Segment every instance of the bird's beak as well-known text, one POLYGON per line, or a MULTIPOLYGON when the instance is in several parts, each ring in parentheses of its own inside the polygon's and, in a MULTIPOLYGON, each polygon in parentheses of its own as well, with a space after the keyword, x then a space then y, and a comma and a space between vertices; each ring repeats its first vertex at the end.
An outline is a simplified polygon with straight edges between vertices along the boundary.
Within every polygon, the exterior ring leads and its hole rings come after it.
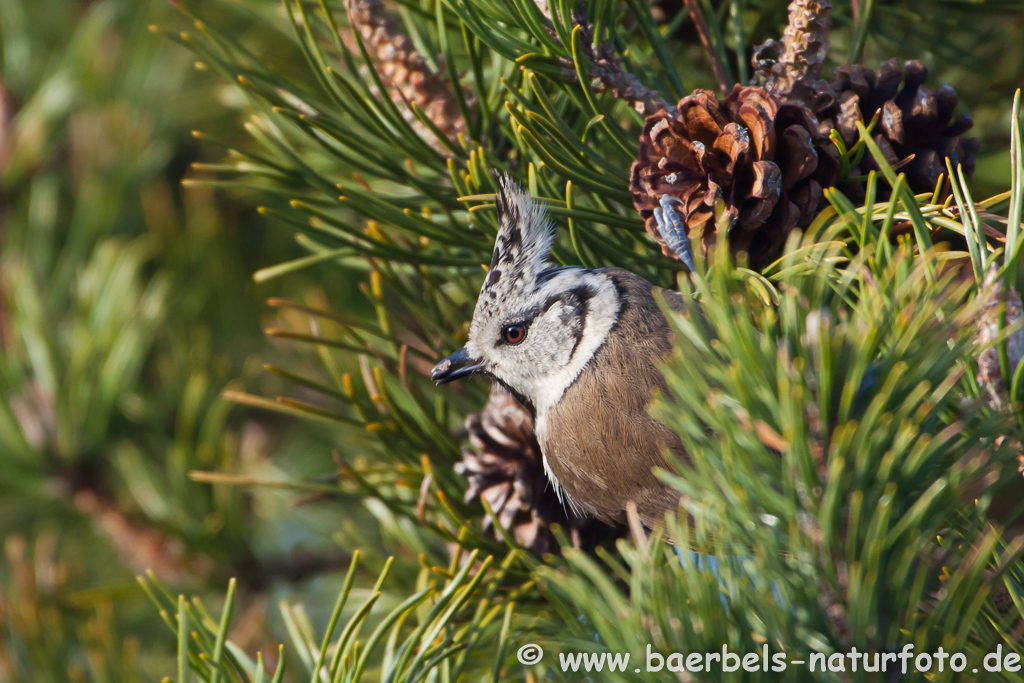
POLYGON ((485 365, 478 359, 472 358, 464 347, 445 358, 432 369, 431 377, 439 385, 454 381, 482 371, 485 365), (457 369, 457 365, 465 366, 457 369))

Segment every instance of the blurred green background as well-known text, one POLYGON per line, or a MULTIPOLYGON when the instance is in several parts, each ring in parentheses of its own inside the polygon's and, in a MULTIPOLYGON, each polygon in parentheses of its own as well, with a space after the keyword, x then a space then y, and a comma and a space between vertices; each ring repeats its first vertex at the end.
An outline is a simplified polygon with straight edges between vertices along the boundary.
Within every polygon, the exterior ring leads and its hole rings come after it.
MULTIPOLYGON (((313 423, 277 420, 272 414, 229 405, 219 396, 227 385, 261 394, 274 392, 273 379, 260 366, 278 353, 260 332, 264 296, 304 291, 314 284, 299 277, 265 286, 255 285, 251 274, 295 250, 286 232, 269 230, 251 198, 180 186, 192 163, 217 160, 223 150, 193 138, 193 129, 235 143, 242 135, 240 101, 231 88, 192 68, 193 56, 148 29, 180 18, 167 0, 137 1, 3 0, 0 4, 0 240, 0 535, 3 539, 0 584, 0 681, 155 680, 171 670, 173 644, 133 577, 151 567, 164 581, 199 594, 237 574, 251 577, 242 590, 253 597, 241 619, 254 638, 265 633, 264 616, 279 590, 289 592, 324 571, 346 566, 349 558, 330 541, 332 511, 320 508, 318 520, 274 490, 213 487, 188 480, 190 469, 218 470, 271 479, 278 467, 301 474, 315 458, 320 472, 332 445, 313 423)), ((316 287, 345 287, 330 274, 316 272, 316 287)))
MULTIPOLYGON (((155 680, 173 669, 173 642, 133 578, 146 569, 188 594, 220 595, 228 576, 245 576, 233 641, 250 650, 274 651, 284 633, 273 608, 281 597, 329 607, 349 554, 333 539, 340 526, 369 524, 369 514, 338 502, 296 506, 295 495, 270 487, 212 486, 189 479, 190 470, 214 470, 259 480, 311 477, 330 471, 339 436, 328 428, 223 401, 225 387, 267 397, 281 392, 282 380, 261 367, 293 353, 263 336, 266 297, 315 298, 321 290, 342 302, 357 283, 338 268, 320 267, 257 284, 252 273, 303 254, 287 232, 258 214, 255 194, 181 187, 196 163, 216 164, 227 147, 246 145, 246 102, 233 86, 194 66, 192 54, 149 30, 151 25, 186 26, 168 0, 0 0, 0 520, 0 681, 155 680)), ((932 76, 953 85, 974 115, 983 146, 974 184, 983 197, 1008 185, 1008 102, 1024 61, 1023 22, 1001 18, 968 50, 973 60, 949 65, 932 76)), ((279 71, 309 78, 296 53, 275 51, 294 44, 265 34, 268 24, 247 19, 270 3, 241 2, 222 15, 253 50, 263 50, 279 71)), ((868 53, 867 64, 887 56, 868 53)))

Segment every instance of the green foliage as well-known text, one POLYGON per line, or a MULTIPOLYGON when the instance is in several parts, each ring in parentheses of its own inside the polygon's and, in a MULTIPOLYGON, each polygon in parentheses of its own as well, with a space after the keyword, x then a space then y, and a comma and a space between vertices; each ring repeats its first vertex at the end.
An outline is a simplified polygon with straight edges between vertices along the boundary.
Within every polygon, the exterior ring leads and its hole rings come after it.
POLYGON ((266 469, 264 444, 271 428, 231 408, 219 394, 230 381, 247 381, 246 358, 260 343, 249 277, 260 251, 258 214, 243 203, 223 204, 209 192, 182 192, 178 182, 188 163, 202 156, 188 128, 225 129, 231 111, 208 106, 220 89, 190 76, 190 56, 153 37, 146 27, 175 13, 165 2, 112 0, 88 3, 0 1, 0 110, 0 528, 10 550, 1 565, 0 609, 3 638, 0 675, 5 680, 130 680, 162 670, 160 646, 138 655, 138 638, 150 639, 154 619, 130 579, 148 566, 180 585, 201 591, 206 581, 220 583, 243 566, 269 584, 281 544, 254 539, 262 510, 273 509, 273 499, 238 490, 216 490, 188 479, 196 467, 233 471, 266 469), (34 560, 10 549, 41 547, 34 560), (249 232, 241 246, 234 225, 249 232))
MULTIPOLYGON (((977 662, 1003 638, 1019 615, 1000 615, 986 600, 1009 567, 1017 565, 1024 546, 1018 538, 1006 548, 998 529, 986 528, 984 513, 991 502, 1017 476, 1014 451, 994 445, 991 435, 1012 432, 1008 417, 963 404, 964 367, 969 367, 974 311, 968 285, 931 281, 926 269, 903 252, 876 278, 861 280, 834 268, 826 253, 813 271, 781 279, 778 304, 751 309, 725 267, 695 282, 702 307, 676 319, 677 333, 687 341, 686 352, 677 354, 666 368, 674 403, 663 403, 656 413, 681 436, 690 458, 667 477, 683 494, 689 523, 673 531, 678 544, 723 557, 721 582, 682 563, 660 543, 622 550, 629 589, 604 584, 594 559, 572 556, 577 572, 541 571, 567 614, 582 613, 608 650, 640 652, 647 641, 659 652, 713 652, 727 642, 733 651, 756 652, 767 641, 770 651, 809 661, 811 652, 894 651, 911 641, 917 651, 971 651, 977 662), (597 591, 616 596, 600 605, 588 598, 597 591), (637 632, 648 634, 638 647, 622 637, 637 632), (688 604, 686 616, 658 606, 688 604), (627 616, 635 629, 620 624, 627 616)), ((581 624, 576 637, 590 642, 594 636, 581 624)), ((608 562, 602 572, 614 577, 618 563, 608 562)))
MULTIPOLYGON (((482 680, 487 673, 502 669, 512 607, 495 598, 493 587, 501 583, 504 571, 492 571, 490 556, 478 564, 476 551, 463 558, 456 556, 447 570, 423 567, 417 581, 417 590, 381 618, 363 644, 357 638, 375 604, 379 601, 392 564, 389 558, 368 597, 343 625, 341 621, 351 594, 359 554, 355 555, 322 636, 317 638, 306 612, 300 606, 283 603, 281 608, 287 628, 311 683, 321 680, 342 682, 374 679, 391 682, 482 680), (493 667, 487 657, 494 657, 493 667)), ((176 605, 169 592, 154 579, 139 579, 144 589, 161 610, 161 616, 178 637, 178 682, 190 681, 189 669, 202 681, 282 681, 286 669, 282 646, 271 678, 260 657, 254 662, 226 639, 235 597, 235 582, 231 581, 219 621, 212 618, 198 600, 187 601, 179 595, 176 605)))
MULTIPOLYGON (((88 681, 141 681, 139 674, 154 648, 142 653, 142 643, 158 637, 159 631, 145 627, 127 601, 133 593, 131 585, 107 586, 104 590, 82 589, 97 560, 95 550, 87 563, 62 547, 59 535, 50 530, 38 534, 30 544, 24 536, 12 533, 6 536, 3 549, 4 571, 0 579, 0 625, 3 635, 0 645, 0 669, 5 680, 56 683, 88 681)), ((69 524, 65 530, 82 532, 69 524)))

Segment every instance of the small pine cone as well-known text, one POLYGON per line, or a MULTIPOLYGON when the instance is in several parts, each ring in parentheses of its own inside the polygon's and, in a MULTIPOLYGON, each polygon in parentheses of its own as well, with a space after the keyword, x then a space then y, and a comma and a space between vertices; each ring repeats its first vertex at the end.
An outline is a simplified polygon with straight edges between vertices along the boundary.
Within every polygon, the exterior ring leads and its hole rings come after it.
MULTIPOLYGON (((974 170, 978 139, 961 137, 974 125, 969 115, 953 116, 959 98, 950 86, 944 85, 934 90, 923 86, 927 76, 927 69, 921 61, 907 61, 902 67, 893 58, 874 71, 853 63, 840 66, 834 71, 832 86, 836 99, 831 106, 819 112, 822 133, 826 135, 833 129, 839 131, 848 147, 859 139, 856 122, 868 123, 877 112, 881 112, 873 137, 893 167, 906 174, 908 185, 916 193, 933 191, 940 175, 945 172, 945 159, 949 158, 954 168, 960 163, 968 174, 974 170)), ((865 154, 859 169, 851 169, 851 175, 860 175, 878 168, 870 154, 865 154)))
POLYGON ((820 134, 817 121, 808 109, 798 104, 781 103, 762 87, 737 85, 729 96, 721 103, 711 91, 698 90, 680 101, 676 113, 660 112, 647 118, 641 137, 639 154, 631 169, 631 190, 636 208, 644 219, 648 232, 658 241, 666 255, 674 257, 659 233, 653 213, 663 195, 672 195, 683 202, 677 207, 695 245, 699 239, 705 258, 716 239, 716 205, 721 201, 728 216, 730 249, 734 252, 746 252, 752 267, 763 267, 779 254, 792 227, 810 224, 822 200, 822 188, 832 186, 839 163, 834 145, 820 134))
MULTIPOLYGON (((993 267, 986 276, 981 291, 982 307, 978 322, 977 345, 986 347, 978 357, 978 383, 988 391, 991 405, 995 408, 1000 408, 1005 404, 1007 397, 1000 366, 998 345, 992 345, 993 340, 998 337, 1000 312, 1005 304, 1005 325, 1008 327, 1020 324, 1024 311, 1020 294, 1013 287, 1004 295, 1003 282, 996 277, 996 271, 993 267)), ((1024 329, 1018 329, 1007 340, 1007 354, 1011 376, 1024 355, 1024 329)))
POLYGON ((411 38, 401 31, 397 23, 386 11, 382 0, 345 0, 350 23, 376 53, 381 78, 389 87, 391 98, 397 103, 412 126, 439 151, 447 154, 448 150, 436 139, 431 131, 422 126, 405 103, 412 103, 422 109, 425 115, 451 141, 456 141, 458 134, 466 132, 466 124, 446 73, 441 69, 435 72, 415 48, 411 38))
POLYGON ((828 0, 793 0, 788 8, 789 18, 781 44, 770 40, 756 50, 755 63, 765 78, 765 88, 782 101, 802 104, 816 111, 830 104, 834 99, 829 83, 820 79, 821 67, 826 57, 829 43, 829 18, 832 5, 828 0), (778 60, 762 61, 761 53, 769 48, 774 48, 780 52, 778 60))
MULTIPOLYGON (((479 498, 486 500, 499 522, 521 546, 539 553, 558 552, 559 546, 549 527, 557 523, 568 533, 575 547, 591 548, 618 535, 615 529, 595 520, 577 516, 560 503, 544 471, 541 455, 530 414, 507 390, 495 384, 488 402, 481 413, 468 416, 466 424, 472 448, 464 449, 462 462, 456 465, 456 471, 469 479, 464 501, 468 503, 479 498)), ((484 528, 491 527, 489 518, 484 528)))

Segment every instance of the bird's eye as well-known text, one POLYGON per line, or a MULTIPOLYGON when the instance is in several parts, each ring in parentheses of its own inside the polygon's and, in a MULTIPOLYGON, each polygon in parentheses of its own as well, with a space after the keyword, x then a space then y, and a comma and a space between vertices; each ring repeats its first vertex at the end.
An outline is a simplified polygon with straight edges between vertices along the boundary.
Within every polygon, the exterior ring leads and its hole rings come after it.
POLYGON ((505 327, 502 331, 502 338, 507 344, 514 345, 520 344, 526 337, 527 331, 525 325, 519 324, 513 324, 505 327))

